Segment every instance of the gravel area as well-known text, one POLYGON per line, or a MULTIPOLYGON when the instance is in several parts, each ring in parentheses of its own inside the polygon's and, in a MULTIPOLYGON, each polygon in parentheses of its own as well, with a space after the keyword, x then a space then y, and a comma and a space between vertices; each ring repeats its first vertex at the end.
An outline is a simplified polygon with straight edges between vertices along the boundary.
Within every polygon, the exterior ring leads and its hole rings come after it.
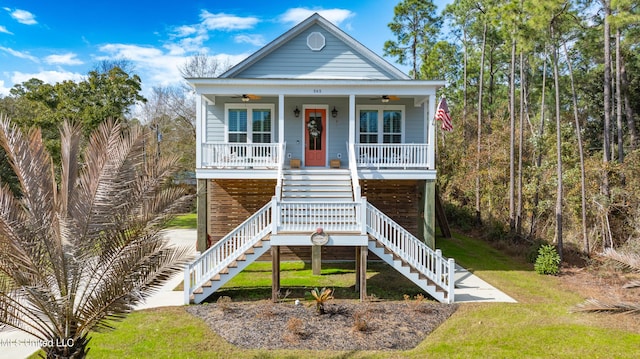
POLYGON ((334 350, 404 350, 414 347, 456 311, 457 305, 450 305, 424 300, 409 299, 405 301, 373 302, 345 301, 332 300, 325 305, 325 314, 320 315, 316 313, 315 306, 312 302, 304 302, 297 305, 293 303, 273 303, 269 301, 249 302, 220 302, 186 307, 188 312, 206 322, 212 330, 231 343, 241 348, 252 349, 291 349, 334 350))

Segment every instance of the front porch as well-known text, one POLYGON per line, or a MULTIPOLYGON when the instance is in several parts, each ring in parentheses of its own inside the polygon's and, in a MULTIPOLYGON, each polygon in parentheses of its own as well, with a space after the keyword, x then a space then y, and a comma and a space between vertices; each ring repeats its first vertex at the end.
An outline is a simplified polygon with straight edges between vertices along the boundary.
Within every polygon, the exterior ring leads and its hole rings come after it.
MULTIPOLYGON (((288 152, 286 143, 271 143, 267 144, 245 143, 204 143, 201 147, 201 161, 197 170, 198 178, 247 178, 278 179, 278 168, 291 169, 299 167, 307 168, 301 165, 301 160, 288 152)), ((353 160, 359 179, 435 179, 436 172, 430 156, 430 144, 355 144, 351 146, 347 143, 345 147, 346 157, 337 152, 336 158, 330 158, 324 168, 336 168, 330 165, 332 160, 339 162, 338 168, 350 168, 353 160)))

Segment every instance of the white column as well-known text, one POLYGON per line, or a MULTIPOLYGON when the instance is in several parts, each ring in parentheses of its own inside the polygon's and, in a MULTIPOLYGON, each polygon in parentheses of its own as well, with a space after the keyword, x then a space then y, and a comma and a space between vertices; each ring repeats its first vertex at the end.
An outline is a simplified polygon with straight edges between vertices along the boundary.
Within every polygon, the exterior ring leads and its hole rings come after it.
POLYGON ((427 155, 428 165, 430 169, 435 169, 435 161, 436 139, 435 133, 436 133, 435 121, 436 103, 437 99, 435 94, 429 96, 429 102, 428 109, 425 105, 425 116, 427 116, 425 120, 427 134, 426 132, 428 147, 428 151, 427 155))
POLYGON ((196 121, 195 125, 196 129, 196 160, 195 169, 200 168, 202 164, 202 154, 203 132, 203 128, 206 123, 206 110, 203 109, 203 106, 206 105, 206 101, 203 101, 201 94, 196 94, 196 121))
POLYGON ((355 97, 355 95, 351 94, 353 95, 349 95, 349 136, 348 140, 350 145, 355 144, 356 128, 355 97))
POLYGON ((284 99, 284 95, 280 93, 278 100, 278 143, 282 144, 284 141, 285 127, 284 114, 285 116, 284 99))

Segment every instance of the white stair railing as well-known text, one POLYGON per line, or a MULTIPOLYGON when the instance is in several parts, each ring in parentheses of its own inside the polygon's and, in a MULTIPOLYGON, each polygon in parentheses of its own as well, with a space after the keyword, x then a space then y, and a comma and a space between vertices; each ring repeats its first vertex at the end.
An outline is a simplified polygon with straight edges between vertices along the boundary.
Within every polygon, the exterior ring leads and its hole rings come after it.
POLYGON ((455 264, 454 259, 444 257, 439 250, 433 250, 371 204, 367 204, 366 213, 366 220, 368 232, 403 261, 425 276, 448 294, 447 301, 451 304, 454 300, 455 268, 455 264))
POLYGON ((189 304, 191 296, 195 290, 201 287, 217 274, 255 245, 271 231, 271 224, 272 218, 271 214, 272 204, 273 203, 269 202, 245 221, 207 250, 193 262, 185 268, 184 289, 184 296, 185 304, 189 304))
POLYGON ((286 142, 284 142, 278 146, 278 152, 279 160, 278 164, 277 181, 275 191, 275 197, 279 200, 281 199, 282 195, 283 172, 284 162, 284 155, 286 147, 286 142))
POLYGON ((359 184, 359 179, 357 169, 358 165, 356 161, 355 151, 355 147, 353 143, 347 142, 347 148, 350 172, 354 197, 354 201, 359 201, 361 197, 361 188, 359 184))

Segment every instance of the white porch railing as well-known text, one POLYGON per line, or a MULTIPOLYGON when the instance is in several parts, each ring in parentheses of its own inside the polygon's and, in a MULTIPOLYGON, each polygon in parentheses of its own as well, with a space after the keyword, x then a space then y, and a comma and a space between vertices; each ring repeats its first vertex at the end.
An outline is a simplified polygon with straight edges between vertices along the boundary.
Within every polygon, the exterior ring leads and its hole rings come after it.
POLYGON ((193 262, 185 268, 184 290, 185 298, 185 304, 189 303, 190 297, 196 289, 201 287, 213 277, 251 248, 267 235, 271 230, 271 222, 272 218, 271 213, 272 203, 270 202, 245 221, 207 250, 193 262))
POLYGON ((455 261, 451 258, 447 259, 441 254, 440 250, 433 250, 371 204, 366 205, 366 217, 367 231, 402 260, 418 271, 448 293, 447 300, 450 304, 454 301, 455 269, 455 261))
POLYGON ((302 202, 286 202, 274 201, 274 219, 275 227, 273 233, 286 232, 312 232, 320 227, 329 232, 351 232, 366 233, 363 218, 363 211, 366 206, 366 199, 364 198, 358 202, 328 202, 324 203, 302 202))
POLYGON ((202 151, 202 167, 230 168, 247 167, 276 169, 283 155, 279 150, 280 143, 206 143, 201 145, 202 151))
POLYGON ((355 155, 357 163, 357 167, 374 168, 432 168, 429 156, 429 144, 354 144, 355 150, 355 155))

